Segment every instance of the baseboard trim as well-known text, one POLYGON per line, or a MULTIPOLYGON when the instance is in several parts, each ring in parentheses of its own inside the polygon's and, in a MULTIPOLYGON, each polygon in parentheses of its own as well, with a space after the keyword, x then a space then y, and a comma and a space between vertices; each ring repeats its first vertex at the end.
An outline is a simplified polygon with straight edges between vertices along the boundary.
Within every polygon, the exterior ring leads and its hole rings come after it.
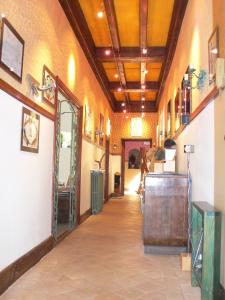
POLYGON ((90 207, 87 211, 80 216, 80 223, 78 224, 82 224, 84 222, 86 222, 84 221, 92 215, 91 210, 91 209, 90 207))
POLYGON ((0 272, 0 295, 11 285, 29 269, 33 266, 44 256, 53 249, 54 241, 54 239, 51 235, 50 237, 32 249, 27 253, 11 264, 0 272))
POLYGON ((219 300, 225 300, 225 291, 224 287, 220 284, 220 289, 219 300))

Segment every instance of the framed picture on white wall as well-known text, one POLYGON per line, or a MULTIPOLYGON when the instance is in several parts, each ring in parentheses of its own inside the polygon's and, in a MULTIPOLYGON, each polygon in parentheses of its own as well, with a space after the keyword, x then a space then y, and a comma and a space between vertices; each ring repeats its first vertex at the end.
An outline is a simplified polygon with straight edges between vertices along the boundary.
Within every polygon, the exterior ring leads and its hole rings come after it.
POLYGON ((32 111, 24 107, 23 106, 22 114, 22 118, 21 139, 21 150, 29 152, 38 153, 39 149, 39 141, 40 121, 40 116, 32 111))
POLYGON ((209 84, 212 84, 214 81, 215 83, 216 73, 216 60, 219 56, 219 32, 218 27, 216 27, 213 32, 209 39, 208 44, 208 50, 209 68, 209 84))

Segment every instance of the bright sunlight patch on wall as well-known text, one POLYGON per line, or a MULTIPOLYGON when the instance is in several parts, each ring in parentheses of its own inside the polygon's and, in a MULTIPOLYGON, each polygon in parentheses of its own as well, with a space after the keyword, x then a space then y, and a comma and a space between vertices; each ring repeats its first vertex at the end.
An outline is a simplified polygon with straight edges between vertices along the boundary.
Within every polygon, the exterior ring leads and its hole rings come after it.
POLYGON ((138 117, 134 118, 131 118, 131 136, 136 137, 141 137, 142 135, 142 118, 138 117))

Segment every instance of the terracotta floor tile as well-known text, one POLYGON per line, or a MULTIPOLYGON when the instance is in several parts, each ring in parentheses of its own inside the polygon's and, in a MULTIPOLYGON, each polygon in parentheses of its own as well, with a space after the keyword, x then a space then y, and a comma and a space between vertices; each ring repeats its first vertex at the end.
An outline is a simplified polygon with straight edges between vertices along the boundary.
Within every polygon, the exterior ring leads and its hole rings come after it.
POLYGON ((105 205, 103 212, 89 218, 70 235, 59 244, 36 265, 25 274, 0 297, 1 300, 117 300, 194 300, 201 299, 199 289, 190 287, 190 272, 180 272, 179 256, 167 256, 145 255, 142 240, 142 218, 137 197, 126 197, 118 199, 114 199, 105 205))

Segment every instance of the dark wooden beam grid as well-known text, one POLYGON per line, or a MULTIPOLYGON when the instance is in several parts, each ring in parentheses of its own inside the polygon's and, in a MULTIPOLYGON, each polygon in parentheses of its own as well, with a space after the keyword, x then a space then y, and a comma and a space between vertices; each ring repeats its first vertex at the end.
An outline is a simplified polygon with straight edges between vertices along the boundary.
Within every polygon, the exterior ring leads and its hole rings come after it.
POLYGON ((188 0, 175 0, 174 5, 171 21, 166 48, 166 58, 162 68, 159 81, 160 81, 160 86, 157 97, 156 104, 157 108, 158 108, 163 92, 165 84, 174 56, 176 49, 178 39, 186 9, 188 2, 188 0))
POLYGON ((95 47, 93 39, 90 32, 86 21, 79 3, 79 1, 59 0, 59 1, 76 36, 80 44, 95 75, 104 93, 107 98, 113 111, 115 108, 115 100, 112 94, 109 90, 108 84, 108 80, 104 69, 102 65, 95 56, 95 47))
MULTIPOLYGON (((121 91, 123 92, 127 91, 130 92, 142 92, 153 91, 158 90, 159 86, 159 82, 155 81, 150 81, 145 83, 145 89, 142 89, 141 86, 140 82, 127 82, 126 87, 126 88, 121 91)), ((116 82, 110 82, 109 86, 110 90, 115 92, 119 90, 117 89, 120 88, 120 83, 116 82)))
MULTIPOLYGON (((148 0, 140 0, 140 43, 141 51, 146 48, 147 44, 147 30, 148 12, 148 0)), ((146 62, 141 62, 141 84, 143 84, 145 83, 146 75, 145 73, 146 69, 146 62)), ((142 53, 142 56, 148 55, 142 53)))
MULTIPOLYGON (((129 106, 128 104, 127 109, 129 113, 132 112, 157 112, 156 108, 155 101, 145 101, 144 104, 144 109, 141 108, 141 107, 143 103, 140 101, 130 101, 129 106)), ((115 111, 123 113, 124 108, 121 104, 123 103, 118 101, 117 103, 116 101, 116 107, 115 111)))
POLYGON ((121 47, 119 51, 114 53, 113 49, 109 47, 99 47, 95 48, 95 54, 98 60, 102 62, 114 62, 116 57, 117 61, 126 62, 163 62, 165 58, 166 51, 166 47, 146 47, 147 51, 147 55, 142 55, 141 50, 139 47, 121 47), (111 50, 109 55, 106 55, 105 52, 107 50, 111 50))
MULTIPOLYGON (((120 42, 119 35, 118 26, 116 18, 115 8, 114 5, 113 0, 104 0, 105 12, 106 12, 109 28, 110 35, 112 43, 113 51, 113 58, 115 62, 117 65, 118 73, 122 87, 125 88, 126 86, 126 79, 124 66, 122 62, 117 59, 119 55, 120 47, 120 42)), ((128 103, 129 101, 129 94, 125 92, 125 96, 128 103)))

